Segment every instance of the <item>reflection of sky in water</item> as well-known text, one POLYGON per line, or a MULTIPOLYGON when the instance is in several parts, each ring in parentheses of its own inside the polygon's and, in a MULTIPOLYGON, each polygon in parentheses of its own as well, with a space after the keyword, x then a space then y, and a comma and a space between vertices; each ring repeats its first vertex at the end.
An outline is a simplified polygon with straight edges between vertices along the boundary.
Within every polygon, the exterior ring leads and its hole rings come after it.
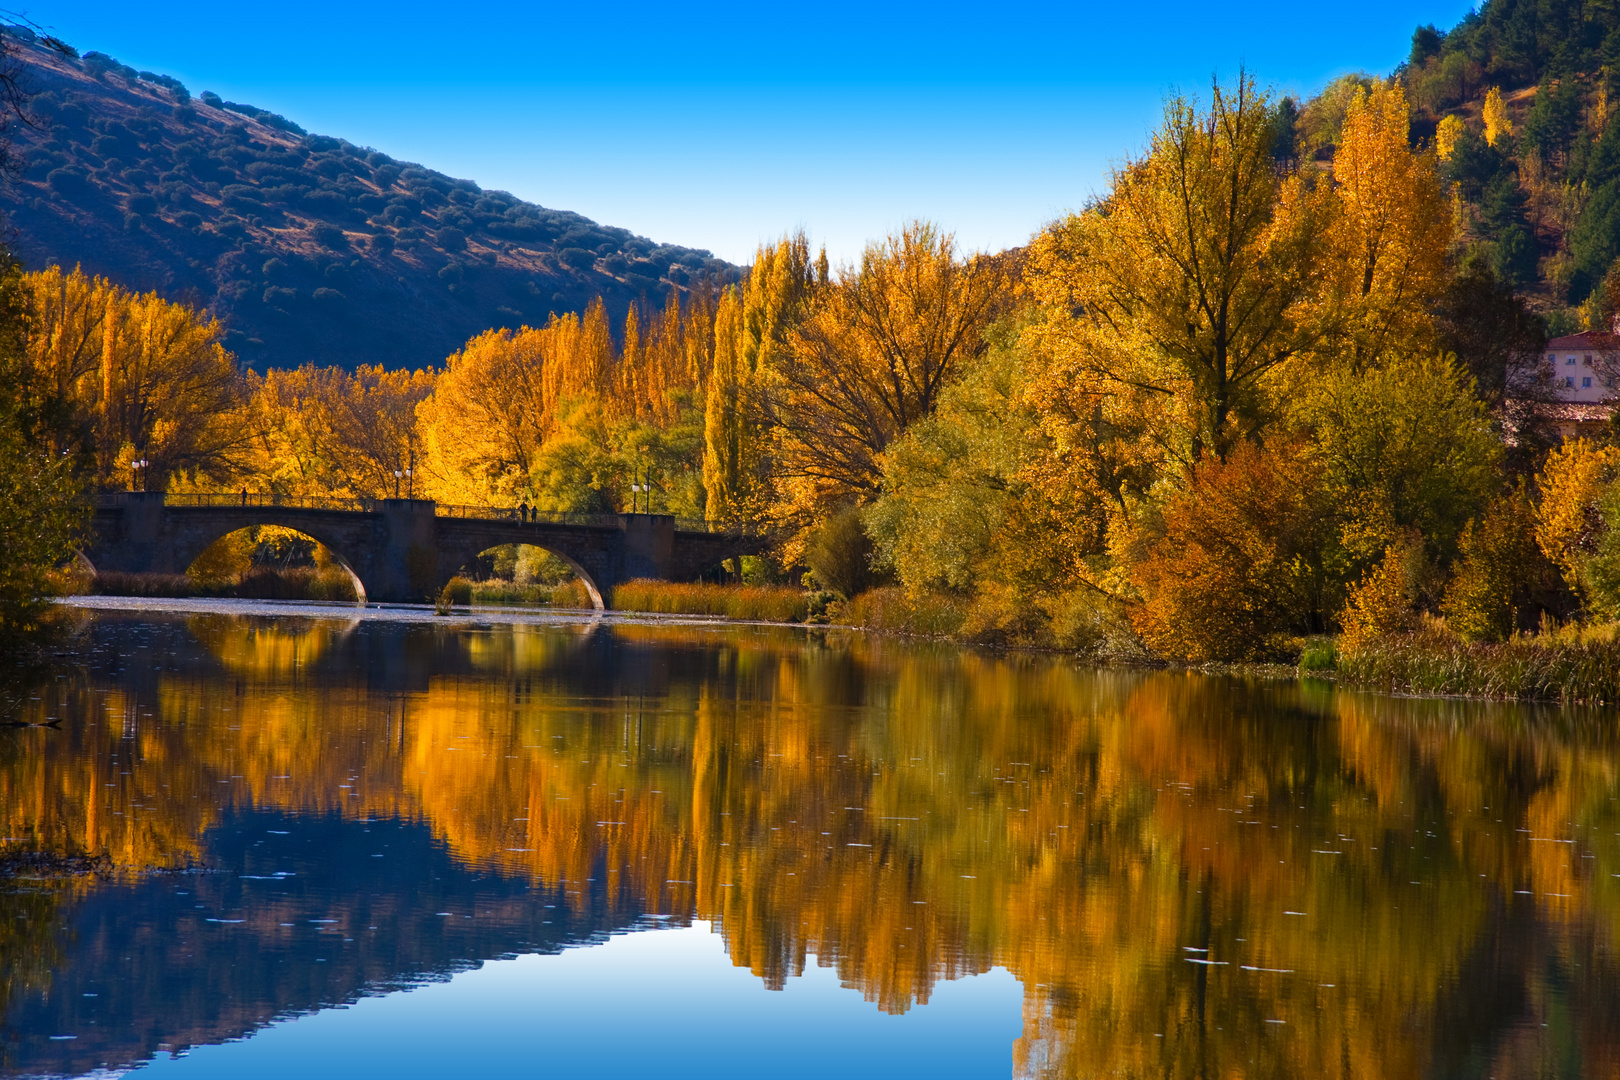
POLYGON ((198 1047, 179 1059, 161 1055, 141 1075, 254 1078, 505 1076, 815 1077, 918 1076, 992 1077, 1008 1073, 1011 1045, 1021 1032, 1021 986, 1002 968, 937 987, 928 1006, 889 1016, 840 984, 833 970, 810 964, 780 992, 766 991, 752 974, 731 964, 720 939, 703 923, 693 927, 631 933, 592 947, 491 962, 451 980, 280 1023, 243 1042, 198 1047))

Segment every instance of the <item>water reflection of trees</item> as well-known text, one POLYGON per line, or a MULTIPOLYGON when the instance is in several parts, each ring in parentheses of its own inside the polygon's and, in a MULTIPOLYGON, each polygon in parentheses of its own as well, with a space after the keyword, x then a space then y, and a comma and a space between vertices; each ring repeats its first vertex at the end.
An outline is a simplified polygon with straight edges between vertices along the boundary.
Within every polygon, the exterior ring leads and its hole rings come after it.
POLYGON ((1098 673, 1052 662, 743 631, 724 637, 648 627, 587 636, 495 626, 467 631, 293 628, 214 622, 196 629, 207 653, 133 687, 125 676, 85 680, 62 731, 13 734, 0 770, 7 835, 138 865, 197 859, 200 834, 225 810, 252 807, 425 821, 463 861, 564 888, 604 877, 609 904, 717 920, 733 960, 778 987, 813 955, 887 1011, 926 1001, 936 981, 1004 964, 1026 985, 1025 1032, 1013 1051, 1019 1074, 1422 1076, 1493 1060, 1509 1071, 1574 1061, 1589 1075, 1620 1067, 1614 934, 1620 909, 1617 743, 1611 719, 1371 697, 1173 674, 1098 673))

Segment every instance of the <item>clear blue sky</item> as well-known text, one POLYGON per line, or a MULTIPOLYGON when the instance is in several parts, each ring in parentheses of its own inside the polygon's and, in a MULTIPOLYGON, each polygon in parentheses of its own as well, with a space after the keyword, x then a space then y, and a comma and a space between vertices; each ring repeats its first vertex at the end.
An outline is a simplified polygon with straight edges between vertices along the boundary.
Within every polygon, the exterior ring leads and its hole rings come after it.
POLYGON ((132 66, 176 75, 195 93, 208 90, 284 114, 306 127, 649 236, 745 261, 759 241, 801 225, 837 259, 857 256, 863 242, 913 217, 930 217, 956 232, 964 248, 993 250, 1023 242, 1046 222, 1104 187, 1110 167, 1141 146, 1171 89, 1199 90, 1245 65, 1266 85, 1306 95, 1345 70, 1389 71, 1404 58, 1417 23, 1450 27, 1471 8, 1458 0, 1371 0, 1349 7, 1307 2, 1045 4, 1023 0, 974 4, 818 3, 425 4, 294 0, 167 7, 73 0, 19 9, 81 50, 99 49, 132 66))

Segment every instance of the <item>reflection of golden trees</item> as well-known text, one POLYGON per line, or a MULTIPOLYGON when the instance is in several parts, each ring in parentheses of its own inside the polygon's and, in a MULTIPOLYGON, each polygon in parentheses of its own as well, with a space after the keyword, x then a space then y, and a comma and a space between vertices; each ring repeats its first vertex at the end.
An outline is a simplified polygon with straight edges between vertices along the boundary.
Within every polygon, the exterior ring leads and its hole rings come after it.
POLYGON ((0 811, 9 835, 136 864, 194 860, 200 834, 231 806, 425 820, 465 862, 601 895, 616 912, 653 911, 716 921, 734 962, 778 987, 813 955, 886 1011, 927 1001, 935 982, 1003 964, 1026 985, 1025 1030, 1013 1053, 1021 1075, 1164 1074, 1419 1076, 1466 1050, 1518 1068, 1577 1052, 1588 1075, 1620 1066, 1609 1023, 1584 1018, 1612 995, 1620 883, 1615 847, 1590 840, 1620 832, 1616 739, 1602 724, 1531 719, 1481 706, 1400 701, 1185 676, 1091 673, 1056 663, 854 643, 835 649, 789 633, 624 627, 611 642, 531 628, 430 632, 435 668, 414 692, 380 692, 345 670, 335 623, 197 624, 218 670, 162 673, 142 693, 117 685, 73 690, 62 732, 26 732, 0 762, 0 811), (1470 1048, 1458 1033, 1503 1009, 1495 995, 1513 1002, 1498 1024, 1568 1015, 1559 1033, 1470 1048), (654 654, 591 672, 612 650, 654 654))

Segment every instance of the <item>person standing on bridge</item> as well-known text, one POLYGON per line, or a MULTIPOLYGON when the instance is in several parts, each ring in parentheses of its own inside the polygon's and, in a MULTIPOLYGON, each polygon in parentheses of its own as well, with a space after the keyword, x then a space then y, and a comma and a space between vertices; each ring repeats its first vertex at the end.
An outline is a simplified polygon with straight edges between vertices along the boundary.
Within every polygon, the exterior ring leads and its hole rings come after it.
POLYGON ((522 521, 526 523, 528 522, 530 514, 530 509, 528 504, 525 499, 520 505, 520 516, 522 521))
POLYGON ((245 486, 241 490, 241 505, 244 509, 247 506, 248 492, 245 486))

